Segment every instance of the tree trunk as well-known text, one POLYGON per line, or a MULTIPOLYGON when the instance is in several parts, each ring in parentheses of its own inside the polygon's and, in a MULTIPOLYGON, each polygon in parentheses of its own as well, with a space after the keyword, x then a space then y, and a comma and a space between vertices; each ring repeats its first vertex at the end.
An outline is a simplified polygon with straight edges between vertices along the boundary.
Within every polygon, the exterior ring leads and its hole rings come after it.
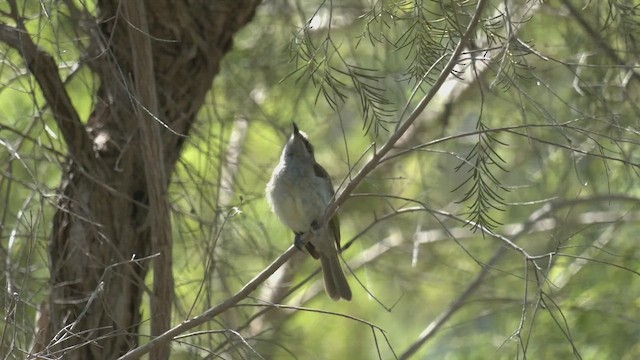
MULTIPOLYGON (((63 176, 50 249, 51 279, 49 345, 45 352, 68 359, 110 359, 118 357, 137 344, 141 320, 140 307, 146 272, 154 265, 151 320, 152 335, 160 333, 170 325, 172 280, 171 275, 171 234, 166 197, 170 176, 198 112, 219 68, 221 58, 231 47, 233 34, 251 19, 259 0, 150 1, 125 3, 113 0, 98 1, 97 26, 91 31, 93 53, 89 65, 100 80, 95 105, 86 128, 91 140, 86 148, 69 146, 70 156, 63 176)), ((151 358, 168 358, 168 349, 160 349, 151 358)), ((67 120, 53 114, 62 128, 67 120)))

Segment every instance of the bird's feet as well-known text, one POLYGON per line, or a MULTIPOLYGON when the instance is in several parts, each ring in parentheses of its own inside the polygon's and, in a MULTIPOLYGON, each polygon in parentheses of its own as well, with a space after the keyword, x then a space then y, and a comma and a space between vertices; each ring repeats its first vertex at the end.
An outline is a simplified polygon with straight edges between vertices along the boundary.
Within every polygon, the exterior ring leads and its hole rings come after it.
MULTIPOLYGON (((305 244, 302 239, 302 237, 306 234, 304 233, 295 233, 294 241, 294 245, 298 250, 303 251, 305 244)), ((314 220, 311 224, 311 228, 310 231, 312 236, 316 235, 319 228, 318 222, 314 220)))
POLYGON ((313 233, 317 232, 320 228, 320 227, 316 220, 313 220, 311 224, 311 229, 313 233))
POLYGON ((304 245, 303 241, 302 240, 302 236, 305 234, 303 233, 295 233, 294 244, 294 245, 298 250, 303 251, 304 245))

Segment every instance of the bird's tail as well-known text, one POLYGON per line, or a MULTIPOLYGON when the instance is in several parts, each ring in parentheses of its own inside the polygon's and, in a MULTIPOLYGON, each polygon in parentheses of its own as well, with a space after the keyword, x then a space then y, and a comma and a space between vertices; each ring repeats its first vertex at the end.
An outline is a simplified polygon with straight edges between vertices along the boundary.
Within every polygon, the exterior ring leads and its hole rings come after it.
POLYGON ((351 300, 352 296, 351 290, 339 261, 338 254, 336 253, 329 255, 321 254, 320 258, 321 262, 325 290, 330 297, 334 300, 344 299, 348 301, 351 300))

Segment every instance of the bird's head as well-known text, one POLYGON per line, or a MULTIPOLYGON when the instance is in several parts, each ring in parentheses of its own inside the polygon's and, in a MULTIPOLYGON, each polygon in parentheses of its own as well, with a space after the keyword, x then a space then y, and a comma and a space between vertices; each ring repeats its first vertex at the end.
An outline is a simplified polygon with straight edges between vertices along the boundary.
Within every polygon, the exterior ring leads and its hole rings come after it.
POLYGON ((285 147, 284 151, 284 155, 287 159, 294 160, 308 160, 312 165, 315 161, 314 156, 314 150, 313 146, 309 141, 307 134, 299 129, 295 123, 293 123, 293 131, 285 147))

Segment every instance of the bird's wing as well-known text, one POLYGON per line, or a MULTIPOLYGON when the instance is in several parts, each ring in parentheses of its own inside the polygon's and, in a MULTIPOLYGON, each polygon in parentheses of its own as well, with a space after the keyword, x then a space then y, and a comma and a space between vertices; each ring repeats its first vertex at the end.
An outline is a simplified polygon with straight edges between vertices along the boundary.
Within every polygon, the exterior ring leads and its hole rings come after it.
POLYGON ((332 197, 334 193, 333 187, 330 176, 326 170, 319 164, 318 163, 314 163, 313 169, 314 169, 315 176, 316 176, 325 180, 326 186, 330 193, 332 197))
POLYGON ((340 242, 341 240, 340 229, 339 219, 336 213, 335 217, 334 215, 329 222, 329 228, 333 234, 336 244, 338 251, 340 248, 340 242))
MULTIPOLYGON (((314 163, 314 172, 316 176, 323 179, 328 191, 333 197, 334 193, 333 187, 330 176, 326 170, 322 166, 317 163, 314 163)), ((340 225, 339 220, 337 215, 334 215, 329 222, 329 229, 333 234, 338 250, 340 247, 340 225)))

